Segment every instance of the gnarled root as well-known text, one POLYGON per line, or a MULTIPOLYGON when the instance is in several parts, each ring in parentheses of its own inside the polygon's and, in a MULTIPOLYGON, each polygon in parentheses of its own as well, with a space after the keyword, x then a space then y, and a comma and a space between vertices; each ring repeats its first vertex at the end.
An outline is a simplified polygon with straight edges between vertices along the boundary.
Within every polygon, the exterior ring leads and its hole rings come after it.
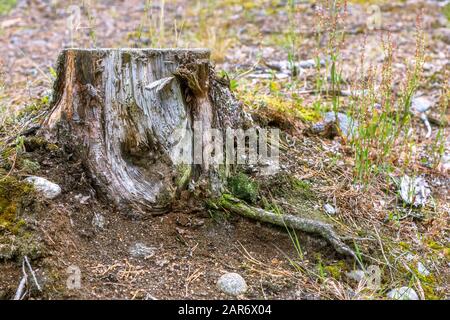
POLYGON ((228 194, 224 194, 218 201, 218 205, 224 209, 248 218, 268 223, 309 233, 318 234, 328 241, 338 253, 352 257, 359 263, 360 263, 354 251, 349 248, 340 238, 333 229, 332 225, 320 221, 309 219, 287 214, 278 214, 250 206, 228 194))

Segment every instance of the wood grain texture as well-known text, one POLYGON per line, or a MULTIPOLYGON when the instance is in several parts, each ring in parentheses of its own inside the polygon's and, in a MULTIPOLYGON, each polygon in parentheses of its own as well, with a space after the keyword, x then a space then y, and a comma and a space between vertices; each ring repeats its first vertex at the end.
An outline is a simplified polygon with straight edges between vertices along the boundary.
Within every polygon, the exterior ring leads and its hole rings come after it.
MULTIPOLYGON (((52 110, 44 125, 46 135, 72 151, 81 159, 99 190, 119 205, 134 205, 154 211, 167 210, 180 187, 179 180, 180 171, 176 161, 182 147, 183 152, 193 153, 193 123, 200 120, 203 127, 216 127, 222 129, 241 126, 243 119, 240 106, 223 80, 217 79, 209 59, 210 51, 203 49, 67 49, 62 52, 58 60, 57 73, 52 101, 52 110)), ((200 165, 191 165, 181 174, 189 180, 212 174, 207 162, 200 165)), ((203 138, 204 148, 211 143, 206 134, 203 138)))

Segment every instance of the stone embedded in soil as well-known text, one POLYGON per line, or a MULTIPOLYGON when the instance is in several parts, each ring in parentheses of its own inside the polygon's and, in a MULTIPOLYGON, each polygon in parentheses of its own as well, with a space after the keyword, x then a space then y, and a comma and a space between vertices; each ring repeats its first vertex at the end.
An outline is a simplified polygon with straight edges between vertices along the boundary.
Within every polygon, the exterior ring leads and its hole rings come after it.
POLYGON ((92 221, 92 225, 97 228, 102 229, 104 228, 106 223, 105 218, 104 216, 98 213, 94 213, 94 215, 92 221))
POLYGON ((91 197, 90 195, 84 196, 81 194, 77 195, 75 197, 76 201, 77 199, 80 203, 81 204, 86 205, 91 197))
MULTIPOLYGON (((337 117, 339 124, 339 126, 340 130, 344 136, 349 138, 356 134, 356 130, 358 127, 358 123, 354 120, 345 114, 343 113, 337 113, 337 117)), ((327 112, 324 117, 324 122, 329 123, 336 122, 336 116, 334 112, 327 112)))
POLYGON ((345 90, 341 90, 340 93, 343 96, 351 97, 352 96, 356 97, 363 96, 364 96, 368 94, 368 90, 354 90, 349 89, 345 90))
POLYGON ((436 30, 436 34, 438 35, 438 38, 447 44, 450 45, 450 29, 448 28, 440 28, 436 30))
MULTIPOLYGON (((280 73, 277 73, 276 76, 278 78, 284 78, 288 77, 292 74, 292 70, 295 68, 296 70, 316 68, 317 66, 317 61, 314 59, 309 59, 307 60, 303 60, 296 63, 291 62, 286 60, 280 61, 272 61, 267 63, 267 66, 273 69, 280 71, 280 73)), ((274 77, 274 73, 265 73, 263 74, 253 74, 251 78, 262 78, 271 79, 274 77)), ((326 61, 322 58, 319 62, 320 66, 322 67, 326 65, 326 61)))
POLYGON ((423 70, 426 71, 430 71, 434 69, 434 65, 431 63, 426 62, 424 63, 423 64, 423 70))
MULTIPOLYGON (((317 66, 317 61, 313 59, 307 59, 309 60, 304 60, 299 62, 297 66, 303 69, 314 68, 317 66)), ((321 66, 325 66, 326 64, 325 60, 323 59, 322 58, 319 62, 320 67, 321 66)))
POLYGON ((338 121, 340 132, 341 130, 342 135, 348 138, 351 138, 357 135, 357 129, 359 125, 357 121, 343 113, 337 113, 337 120, 335 112, 326 112, 323 117, 323 121, 317 123, 313 125, 311 129, 313 133, 320 133, 326 130, 326 127, 331 124, 336 124, 338 121))
POLYGON ((423 276, 428 276, 430 275, 430 271, 427 269, 423 263, 419 261, 417 264, 417 269, 418 273, 422 275, 423 276))
POLYGON ((325 212, 329 215, 335 215, 337 211, 331 204, 325 204, 324 207, 325 212))
POLYGON ((433 103, 429 98, 422 96, 421 97, 417 97, 413 98, 411 105, 411 109, 414 111, 421 113, 423 113, 427 111, 433 106, 433 103))
POLYGON ((129 250, 132 257, 137 258, 149 258, 153 256, 154 256, 156 248, 154 247, 149 247, 142 243, 135 243, 129 250))
POLYGON ((62 191, 59 185, 56 184, 44 178, 35 176, 31 176, 27 178, 26 177, 25 181, 33 185, 38 193, 42 194, 45 198, 50 199, 54 199, 60 195, 62 191))
POLYGON ((424 178, 420 177, 415 178, 411 178, 405 174, 401 179, 400 184, 400 195, 403 201, 407 204, 416 207, 424 206, 428 199, 431 194, 431 191, 427 183, 424 178))
POLYGON ((359 283, 360 281, 364 279, 365 275, 365 272, 361 270, 354 270, 346 273, 345 274, 347 277, 348 278, 355 281, 359 283))
POLYGON ((391 299, 398 300, 419 300, 419 298, 417 294, 412 288, 406 287, 401 287, 399 288, 395 288, 388 292, 387 297, 391 299))
POLYGON ((445 172, 450 171, 450 154, 445 153, 441 158, 440 164, 441 170, 445 172))
POLYGON ((229 295, 233 296, 237 296, 242 294, 246 292, 248 287, 243 277, 236 273, 226 273, 219 278, 217 282, 217 287, 223 292, 229 295))
POLYGON ((418 260, 417 256, 415 256, 411 254, 407 254, 405 258, 410 264, 410 262, 414 262, 417 261, 416 268, 418 273, 421 275, 426 277, 430 275, 431 273, 421 261, 418 261, 416 260, 418 260))

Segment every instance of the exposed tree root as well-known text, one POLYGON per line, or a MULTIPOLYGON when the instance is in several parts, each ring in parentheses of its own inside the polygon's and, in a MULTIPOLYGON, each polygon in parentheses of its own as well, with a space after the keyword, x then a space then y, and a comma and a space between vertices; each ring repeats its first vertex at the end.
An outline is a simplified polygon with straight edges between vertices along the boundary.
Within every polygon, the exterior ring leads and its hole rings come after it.
POLYGON ((286 214, 278 214, 250 206, 228 194, 224 194, 218 201, 218 205, 224 209, 248 218, 254 219, 260 221, 265 222, 284 227, 292 228, 301 231, 320 235, 329 242, 338 253, 353 257, 360 265, 360 262, 354 251, 349 248, 340 238, 333 229, 332 225, 315 220, 303 218, 297 216, 286 214))

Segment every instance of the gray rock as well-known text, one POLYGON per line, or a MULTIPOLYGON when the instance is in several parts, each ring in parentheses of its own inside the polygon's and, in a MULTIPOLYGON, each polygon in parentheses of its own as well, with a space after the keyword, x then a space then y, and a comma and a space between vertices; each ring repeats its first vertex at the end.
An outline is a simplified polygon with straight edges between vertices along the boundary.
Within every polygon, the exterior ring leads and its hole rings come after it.
POLYGON ((426 62, 424 63, 423 64, 423 70, 426 71, 430 71, 434 69, 435 68, 433 64, 431 63, 426 62))
POLYGON ((154 256, 156 249, 155 247, 149 247, 142 243, 136 243, 129 249, 131 256, 133 256, 135 258, 149 258, 153 256, 154 256))
POLYGON ((419 300, 419 298, 417 294, 412 288, 406 287, 401 287, 399 288, 395 288, 388 292, 387 297, 391 299, 398 300, 419 300))
POLYGON ((246 292, 248 288, 246 283, 242 276, 236 273, 226 273, 219 278, 217 282, 217 287, 223 292, 229 295, 233 296, 237 296, 242 294, 246 292))
POLYGON ((346 272, 345 274, 348 278, 355 281, 359 283, 359 282, 365 278, 365 272, 361 270, 352 270, 354 271, 346 272))
MULTIPOLYGON (((313 68, 317 66, 317 61, 314 59, 307 59, 309 60, 299 61, 298 66, 299 67, 303 69, 313 68)), ((319 62, 320 66, 325 66, 326 63, 324 59, 321 59, 319 62)))
MULTIPOLYGON (((278 79, 279 75, 283 75, 283 77, 288 77, 292 72, 291 68, 295 67, 298 70, 315 68, 317 65, 317 61, 314 59, 307 59, 309 60, 304 60, 294 63, 292 63, 286 60, 282 61, 273 61, 266 64, 270 67, 270 68, 275 69, 281 72, 282 73, 276 75, 278 79)), ((326 61, 322 58, 319 62, 319 63, 321 67, 326 65, 326 61)), ((270 73, 266 75, 270 78, 274 77, 270 73)))
POLYGON ((358 122, 349 117, 343 113, 337 113, 337 117, 338 121, 336 119, 336 114, 333 112, 328 112, 323 115, 323 121, 318 122, 311 126, 311 132, 317 134, 325 132, 327 127, 331 124, 336 125, 337 122, 339 122, 339 128, 342 133, 345 137, 350 138, 357 135, 358 122))
POLYGON ((420 96, 422 97, 417 97, 413 98, 411 105, 411 109, 414 111, 421 113, 423 113, 427 111, 433 106, 433 102, 428 98, 424 96, 420 96))
MULTIPOLYGON (((340 131, 341 131, 343 135, 349 138, 356 136, 357 132, 356 131, 358 127, 358 122, 354 120, 345 114, 343 113, 337 113, 337 117, 339 124, 340 131)), ((335 112, 327 112, 324 116, 324 121, 323 121, 326 125, 328 124, 337 122, 336 120, 336 116, 335 112)))
POLYGON ((353 90, 347 89, 349 90, 341 90, 341 95, 344 96, 353 96, 355 97, 364 96, 368 94, 368 90, 353 90))
POLYGON ((106 222, 104 216, 98 213, 94 213, 94 215, 92 221, 92 225, 97 228, 99 229, 103 229, 105 226, 106 222))
POLYGON ((426 203, 431 193, 431 191, 426 181, 422 177, 412 178, 406 175, 401 178, 400 185, 400 195, 403 201, 407 204, 412 205, 415 207, 424 206, 426 203))
POLYGON ((56 184, 44 178, 35 176, 31 176, 27 178, 26 177, 25 181, 33 185, 37 192, 38 192, 48 199, 54 199, 60 195, 62 191, 59 185, 56 184))
POLYGON ((416 256, 410 253, 409 253, 405 256, 405 260, 409 262, 414 261, 416 258, 416 256))
POLYGON ((0 238, 0 260, 8 260, 13 258, 18 249, 18 248, 14 243, 14 241, 10 241, 10 239, 6 238, 0 238))
POLYGON ((448 28, 440 28, 435 31, 435 32, 438 36, 438 38, 448 45, 450 45, 450 29, 448 28))
POLYGON ((427 277, 425 276, 429 276, 431 274, 430 272, 421 261, 417 261, 418 260, 418 257, 413 255, 409 253, 409 254, 406 255, 405 260, 411 263, 417 262, 416 265, 417 272, 421 275, 427 277))
POLYGON ((427 269, 423 263, 419 261, 417 264, 417 269, 418 273, 422 275, 423 276, 428 276, 430 275, 430 271, 427 269))
POLYGON ((90 197, 91 199, 90 195, 84 196, 81 194, 79 194, 75 196, 75 199, 79 201, 81 205, 82 204, 84 205, 88 204, 90 197))
POLYGON ((330 215, 335 215, 337 211, 332 205, 327 203, 327 204, 324 205, 324 209, 327 214, 330 215))
POLYGON ((441 166, 443 171, 446 172, 446 171, 450 171, 450 154, 446 153, 442 156, 440 163, 440 167, 441 166))

